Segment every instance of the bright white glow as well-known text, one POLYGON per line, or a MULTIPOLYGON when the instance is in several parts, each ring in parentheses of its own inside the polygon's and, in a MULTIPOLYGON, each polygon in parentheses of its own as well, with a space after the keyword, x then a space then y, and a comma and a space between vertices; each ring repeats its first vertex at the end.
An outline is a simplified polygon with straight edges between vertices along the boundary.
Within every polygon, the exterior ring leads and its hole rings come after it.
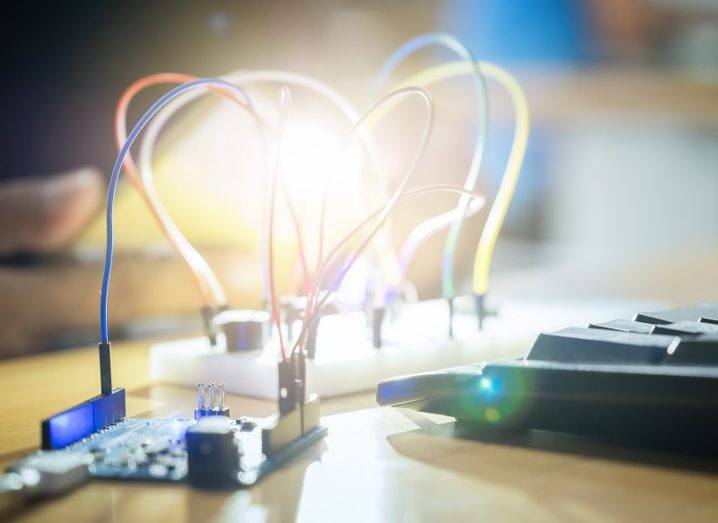
POLYGON ((34 468, 25 468, 20 471, 20 473, 23 482, 26 486, 31 487, 36 486, 41 481, 41 476, 38 470, 34 468))
POLYGON ((352 304, 359 305, 363 303, 366 297, 367 288, 370 282, 371 274, 371 265, 364 259, 359 259, 351 268, 347 273, 340 285, 339 289, 336 289, 336 300, 341 303, 352 304))
MULTIPOLYGON (((290 118, 285 133, 281 154, 280 166, 292 203, 297 211, 304 233, 305 252, 311 265, 316 264, 321 203, 329 184, 325 226, 325 250, 336 238, 337 233, 346 231, 357 219, 367 213, 362 186, 362 151, 359 141, 349 143, 343 150, 346 129, 329 125, 325 123, 290 118)), ((278 237, 293 237, 294 233, 287 221, 278 237)), ((278 200, 281 210, 284 206, 282 196, 278 200)))
POLYGON ((492 391, 493 389, 493 384, 491 380, 487 377, 482 377, 480 380, 479 384, 481 389, 487 391, 492 391))
POLYGON ((318 202, 323 194, 326 184, 333 169, 337 169, 334 190, 340 189, 347 183, 356 183, 360 168, 360 157, 354 146, 340 158, 338 154, 342 145, 343 133, 313 122, 290 121, 287 125, 282 151, 282 162, 283 170, 290 192, 296 197, 298 193, 308 198, 308 202, 318 202))

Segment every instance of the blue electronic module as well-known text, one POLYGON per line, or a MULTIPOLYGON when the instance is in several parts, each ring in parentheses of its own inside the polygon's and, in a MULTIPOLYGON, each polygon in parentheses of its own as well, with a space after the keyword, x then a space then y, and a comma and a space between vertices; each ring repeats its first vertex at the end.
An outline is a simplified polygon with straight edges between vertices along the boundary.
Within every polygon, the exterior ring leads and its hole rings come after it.
POLYGON ((94 397, 84 402, 42 421, 41 425, 42 437, 41 448, 45 450, 61 449, 117 422, 126 416, 125 388, 116 388, 108 395, 102 394, 94 397))

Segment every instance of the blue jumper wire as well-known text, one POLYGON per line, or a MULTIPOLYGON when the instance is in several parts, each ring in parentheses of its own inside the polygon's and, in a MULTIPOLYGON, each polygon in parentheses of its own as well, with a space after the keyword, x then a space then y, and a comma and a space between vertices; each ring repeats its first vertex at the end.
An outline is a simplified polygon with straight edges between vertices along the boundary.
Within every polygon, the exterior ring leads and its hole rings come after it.
POLYGON ((106 214, 106 238, 105 261, 100 294, 100 325, 101 343, 105 344, 109 342, 108 315, 108 297, 113 255, 113 211, 115 194, 122 166, 135 140, 151 118, 164 106, 173 99, 190 90, 198 87, 209 86, 217 87, 231 91, 238 95, 252 108, 250 99, 242 89, 224 80, 217 78, 204 78, 191 81, 178 86, 170 90, 154 103, 140 119, 129 134, 118 154, 112 170, 107 193, 106 214))

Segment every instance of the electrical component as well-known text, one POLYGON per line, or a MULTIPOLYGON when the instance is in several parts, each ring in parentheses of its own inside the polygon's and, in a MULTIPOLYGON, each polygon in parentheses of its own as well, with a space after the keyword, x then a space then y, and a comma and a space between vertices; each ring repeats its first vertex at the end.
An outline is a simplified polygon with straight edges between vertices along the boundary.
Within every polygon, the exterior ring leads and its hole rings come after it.
MULTIPOLYGON (((417 250, 422 243, 432 235, 448 227, 456 221, 457 217, 461 216, 461 209, 455 209, 426 220, 422 222, 413 229, 401 245, 398 256, 400 269, 399 281, 403 282, 405 278, 410 264, 417 250)), ((484 208, 485 202, 483 198, 472 197, 467 210, 464 219, 474 215, 484 208)), ((387 292, 385 300, 387 308, 391 308, 398 293, 395 288, 390 288, 387 292)))
POLYGON ((231 352, 242 352, 259 350, 263 349, 270 336, 271 317, 268 312, 260 310, 233 310, 222 311, 214 317, 214 322, 218 329, 224 333, 226 341, 226 351, 231 352))
POLYGON ((496 312, 495 309, 489 308, 486 304, 486 294, 474 294, 475 313, 477 318, 478 324, 478 328, 481 329, 483 328, 485 319, 490 316, 496 316, 496 312))
POLYGON ((201 308, 200 312, 202 320, 204 334, 208 339, 211 346, 215 347, 217 344, 217 334, 215 326, 213 321, 215 315, 214 310, 210 305, 206 305, 201 308))
MULTIPOLYGON (((216 333, 212 321, 215 306, 221 310, 226 307, 227 297, 215 274, 209 265, 199 253, 185 238, 175 224, 156 195, 151 180, 141 180, 129 150, 123 163, 124 171, 147 205, 155 220, 164 234, 192 271, 203 299, 201 314, 205 334, 208 338, 212 346, 216 346, 216 333)), ((119 151, 127 138, 126 115, 129 104, 133 97, 141 90, 152 85, 163 83, 180 83, 199 80, 195 76, 173 73, 163 73, 142 78, 135 82, 126 89, 118 102, 115 117, 115 137, 119 151)), ((252 114, 260 125, 267 126, 256 113, 248 99, 236 96, 232 91, 223 91, 222 87, 210 85, 210 89, 214 89, 237 103, 252 114)))
POLYGON ((111 425, 121 420, 126 415, 125 396, 124 388, 114 389, 110 394, 102 394, 53 416, 41 422, 42 448, 47 450, 63 448, 79 440, 111 425))
POLYGON ((378 349, 382 347, 382 327, 386 313, 386 307, 372 307, 369 316, 371 319, 372 343, 373 347, 378 349))
MULTIPOLYGON (((479 123, 479 130, 468 173, 463 188, 470 192, 475 189, 487 141, 489 104, 486 84, 481 70, 471 52, 459 41, 451 35, 444 33, 427 33, 413 38, 397 49, 385 62, 376 78, 374 92, 378 91, 381 86, 402 62, 417 51, 432 45, 437 45, 445 48, 455 53, 466 63, 471 65, 474 86, 478 97, 477 116, 479 123)), ((450 300, 455 296, 453 271, 454 255, 463 221, 468 211, 470 199, 462 193, 456 208, 456 214, 446 239, 442 264, 442 289, 444 298, 450 300)), ((424 231, 428 234, 431 229, 425 227, 426 223, 431 223, 434 218, 429 218, 418 226, 418 231, 424 231)))
POLYGON ((308 438, 314 440, 321 437, 326 430, 320 424, 320 403, 318 395, 310 395, 299 407, 282 415, 272 417, 269 425, 262 430, 262 446, 269 456, 274 456, 299 443, 303 439, 308 438))
POLYGON ((153 104, 140 119, 129 134, 118 154, 111 173, 108 189, 106 205, 106 238, 105 261, 100 294, 100 325, 101 343, 109 343, 109 333, 107 313, 107 307, 114 245, 113 230, 113 215, 115 195, 121 170, 133 144, 150 119, 166 104, 183 93, 199 87, 206 87, 210 86, 229 90, 243 99, 248 100, 244 92, 235 86, 222 80, 209 78, 191 81, 174 88, 168 92, 153 104))
MULTIPOLYGON (((510 204, 522 167, 528 141, 530 118, 528 104, 525 93, 516 79, 505 70, 494 64, 482 61, 477 63, 482 74, 486 77, 499 82, 508 93, 514 107, 516 124, 512 143, 503 177, 480 238, 474 261, 473 282, 473 294, 478 295, 485 295, 488 287, 488 278, 494 247, 510 204)), ((474 74, 475 64, 462 61, 436 66, 425 70, 405 80, 399 85, 419 85, 426 86, 442 80, 462 75, 474 74)))
POLYGON ((305 351, 307 355, 307 359, 312 360, 315 358, 316 354, 317 344, 317 340, 322 313, 318 313, 315 320, 312 325, 308 329, 306 342, 305 347, 305 351))
POLYGON ((304 394, 306 379, 306 373, 305 360, 299 351, 292 356, 277 363, 278 379, 278 404, 280 416, 289 413, 304 403, 304 394))
POLYGON ((279 303, 283 316, 283 320, 286 330, 288 339, 290 340, 294 339, 294 326, 297 321, 303 320, 306 311, 307 303, 307 298, 302 296, 290 295, 285 295, 280 298, 279 303))
POLYGON ((101 393, 104 395, 112 394, 111 360, 111 345, 109 341, 103 341, 98 344, 99 360, 100 375, 101 393))
POLYGON ((256 483, 260 478, 274 470, 326 435, 327 429, 319 424, 318 401, 309 401, 304 416, 306 427, 303 433, 299 428, 299 410, 292 411, 287 417, 253 418, 230 419, 224 416, 209 416, 196 420, 187 418, 157 419, 126 418, 109 427, 79 440, 62 450, 54 451, 39 451, 11 466, 7 474, 0 476, 0 493, 16 493, 21 496, 34 497, 53 495, 82 483, 87 477, 134 481, 152 481, 186 483, 205 488, 242 488, 256 483), (287 439, 281 438, 282 434, 292 436, 287 439), (286 423, 292 419, 297 423, 286 423))
POLYGON ((287 360, 281 322, 281 316, 276 286, 276 277, 274 269, 274 231, 275 207, 277 184, 279 176, 279 152, 283 140, 292 100, 290 91, 285 87, 280 90, 279 110, 279 122, 276 140, 277 153, 275 163, 270 172, 270 183, 267 228, 267 259, 269 278, 269 300, 270 308, 276 329, 276 333, 279 341, 280 355, 281 360, 287 360))
POLYGON ((314 395, 307 397, 306 386, 306 356, 303 351, 299 351, 277 363, 278 377, 278 400, 279 414, 271 418, 262 431, 262 447, 269 456, 284 449, 293 442, 307 436, 314 437, 323 429, 319 424, 320 404, 318 396, 314 395))
POLYGON ((194 412, 194 416, 196 420, 204 417, 217 416, 229 417, 230 413, 229 409, 225 404, 225 385, 221 384, 217 386, 213 383, 206 385, 200 382, 197 387, 196 403, 197 407, 194 412))
MULTIPOLYGON (((223 307, 227 302, 226 295, 214 272, 197 250, 185 239, 155 194, 153 185, 143 183, 130 153, 123 164, 125 174, 144 200, 157 223, 166 237, 192 270, 204 302, 203 307, 211 308, 213 300, 216 306, 223 307)), ((127 138, 126 115, 130 102, 138 92, 153 85, 164 83, 182 83, 197 80, 196 76, 176 73, 161 73, 142 78, 136 81, 127 88, 119 99, 115 113, 115 140, 118 152, 127 138)), ((249 103, 245 99, 233 97, 233 93, 223 91, 220 87, 214 89, 240 105, 261 121, 249 103)), ((205 328, 209 327, 205 319, 205 328)))
MULTIPOLYGON (((326 267, 335 255, 364 227, 378 217, 386 210, 384 206, 371 214, 359 223, 332 249, 320 268, 316 281, 322 281, 326 267)), ((406 191, 398 198, 397 203, 414 196, 442 191, 464 193, 468 193, 483 201, 482 196, 467 192, 459 186, 445 185, 438 185, 434 186, 425 186, 406 191)), ((344 266, 335 280, 329 289, 335 288, 343 278, 371 239, 372 235, 370 234, 348 262, 344 266)), ((331 292, 327 291, 314 308, 317 310, 325 305, 326 301, 331 298, 331 292)), ((302 338, 302 334, 306 334, 312 326, 315 319, 309 321, 305 319, 305 324, 298 340, 299 343, 302 338)), ((378 227, 375 227, 372 234, 379 230, 382 224, 380 222, 378 227)), ((313 313, 312 318, 316 318, 316 313, 313 313)))

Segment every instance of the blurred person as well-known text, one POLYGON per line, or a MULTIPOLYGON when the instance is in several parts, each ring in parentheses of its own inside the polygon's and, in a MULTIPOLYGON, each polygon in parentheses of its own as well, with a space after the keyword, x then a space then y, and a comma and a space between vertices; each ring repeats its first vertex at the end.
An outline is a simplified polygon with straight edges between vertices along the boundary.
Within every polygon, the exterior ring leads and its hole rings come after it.
POLYGON ((62 250, 70 245, 97 215, 101 205, 104 192, 104 176, 95 168, 87 167, 50 176, 13 179, 0 184, 0 259, 16 256, 50 255, 62 250))

